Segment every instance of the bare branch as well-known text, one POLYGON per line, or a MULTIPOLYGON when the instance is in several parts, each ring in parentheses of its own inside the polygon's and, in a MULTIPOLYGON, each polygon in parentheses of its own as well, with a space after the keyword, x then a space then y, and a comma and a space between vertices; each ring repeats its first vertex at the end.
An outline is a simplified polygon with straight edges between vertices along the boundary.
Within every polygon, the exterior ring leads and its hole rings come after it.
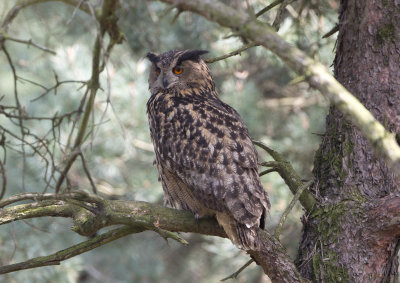
POLYGON ((277 0, 275 1, 258 12, 257 12, 255 16, 256 18, 260 16, 273 8, 278 5, 282 3, 285 0, 277 0))
POLYGON ((91 176, 89 169, 88 169, 84 155, 82 153, 78 154, 80 155, 82 163, 82 165, 84 169, 85 173, 87 176, 92 187, 93 193, 96 194, 97 194, 97 189, 95 184, 91 176))
MULTIPOLYGON (((12 60, 11 56, 5 46, 4 41, 0 41, 0 47, 3 51, 5 54, 13 75, 14 85, 14 97, 18 113, 19 114, 18 123, 20 129, 21 137, 22 140, 26 140, 24 138, 25 134, 23 120, 21 117, 24 115, 19 99, 17 85, 17 75, 15 67, 12 60)), ((26 163, 25 146, 25 142, 21 143, 22 161, 23 159, 22 166, 22 187, 24 191, 25 189, 25 175, 26 163)))
MULTIPOLYGON (((42 98, 47 94, 53 90, 54 90, 54 93, 57 94, 57 88, 63 84, 72 83, 78 83, 82 84, 82 87, 88 83, 86 81, 72 80, 58 81, 57 75, 55 75, 56 80, 56 84, 49 88, 26 79, 24 79, 22 80, 27 81, 35 85, 37 85, 45 89, 45 91, 37 97, 32 99, 31 102, 37 101, 38 100, 42 98)), ((23 78, 19 78, 21 79, 23 78)))
POLYGON ((0 268, 0 274, 4 274, 21 270, 24 270, 38 267, 54 265, 59 265, 63 261, 83 253, 91 250, 115 240, 130 234, 142 232, 144 229, 140 227, 133 227, 125 226, 120 228, 114 229, 91 239, 55 253, 50 255, 33 258, 23 262, 2 266, 0 268))
POLYGON ((282 19, 283 14, 285 10, 288 5, 297 0, 284 0, 279 8, 274 21, 273 22, 272 27, 274 27, 277 31, 279 30, 282 19))
POLYGON ((275 172, 277 171, 273 168, 269 169, 268 169, 261 172, 259 174, 260 177, 267 174, 274 172, 275 172))
POLYGON ((302 186, 298 188, 292 200, 281 216, 281 217, 275 230, 274 236, 275 236, 278 240, 281 233, 282 228, 285 222, 287 217, 292 209, 299 199, 305 189, 312 185, 313 181, 311 181, 304 183, 302 186))
MULTIPOLYGON (((271 167, 270 171, 271 170, 278 172, 289 188, 294 195, 296 195, 297 191, 304 186, 304 184, 300 177, 297 174, 292 166, 282 155, 275 151, 270 148, 261 142, 257 141, 253 141, 253 143, 266 151, 275 161, 269 162, 265 162, 261 163, 262 166, 271 167)), ((301 204, 306 211, 311 211, 316 201, 314 197, 310 191, 303 191, 299 198, 301 204)))
POLYGON ((0 200, 2 199, 5 193, 7 182, 6 174, 5 170, 4 165, 1 159, 0 160, 0 168, 2 179, 2 184, 0 194, 0 200))
MULTIPOLYGON (((70 5, 79 7, 79 9, 87 13, 89 12, 87 6, 85 6, 79 5, 79 1, 77 0, 19 0, 10 10, 5 16, 3 21, 0 26, 0 30, 2 30, 7 31, 13 20, 14 20, 21 10, 29 6, 34 5, 39 3, 52 2, 58 1, 70 5)), ((0 46, 1 44, 1 38, 0 40, 0 46)))
POLYGON ((114 16, 117 2, 111 0, 107 0, 103 2, 101 14, 98 18, 99 24, 99 31, 94 44, 92 63, 92 73, 91 78, 88 84, 89 96, 84 112, 72 150, 72 151, 68 158, 60 176, 56 184, 55 189, 57 193, 59 192, 62 184, 75 160, 80 153, 80 148, 84 140, 90 116, 92 112, 97 91, 100 87, 99 78, 101 72, 104 67, 104 61, 102 66, 100 67, 101 53, 103 42, 103 36, 107 31, 111 36, 109 45, 104 55, 106 60, 107 55, 115 44, 120 42, 120 33, 117 24, 117 18, 114 16))
POLYGON ((252 263, 255 261, 252 259, 248 261, 245 264, 235 272, 232 274, 220 280, 221 281, 225 281, 229 279, 236 279, 238 275, 252 263))
MULTIPOLYGON (((95 195, 91 195, 81 192, 76 192, 69 194, 46 194, 42 196, 35 194, 25 194, 13 197, 12 200, 3 200, 0 204, 11 204, 18 200, 30 198, 43 199, 32 203, 12 206, 0 210, 0 225, 18 220, 49 216, 58 217, 69 217, 73 219, 74 225, 72 229, 81 235, 88 236, 93 235, 101 228, 112 225, 125 225, 137 227, 141 227, 145 230, 151 230, 163 234, 163 230, 174 232, 191 232, 222 237, 227 237, 224 231, 214 218, 201 219, 197 221, 193 214, 187 211, 172 209, 148 203, 143 202, 112 200, 104 200, 95 195)), ((265 231, 260 229, 256 232, 263 241, 263 247, 259 250, 247 250, 253 256, 272 280, 292 282, 299 282, 303 280, 297 271, 293 263, 278 240, 265 231)), ((45 260, 48 258, 41 258, 42 262, 54 262, 45 260)), ((57 258, 51 257, 58 264, 57 258)))
POLYGON ((337 23, 331 30, 322 36, 322 38, 327 38, 339 31, 339 26, 337 23))
POLYGON ((213 63, 236 55, 240 55, 241 53, 241 52, 258 45, 253 42, 248 44, 247 44, 241 47, 236 50, 229 53, 225 55, 211 59, 207 58, 205 61, 207 62, 205 63, 213 63))
POLYGON ((3 33, 4 34, 0 34, 0 38, 1 36, 3 39, 12 41, 28 45, 29 46, 31 45, 43 51, 50 53, 54 55, 56 55, 56 52, 48 48, 35 43, 30 39, 31 40, 25 40, 14 38, 11 37, 3 33))

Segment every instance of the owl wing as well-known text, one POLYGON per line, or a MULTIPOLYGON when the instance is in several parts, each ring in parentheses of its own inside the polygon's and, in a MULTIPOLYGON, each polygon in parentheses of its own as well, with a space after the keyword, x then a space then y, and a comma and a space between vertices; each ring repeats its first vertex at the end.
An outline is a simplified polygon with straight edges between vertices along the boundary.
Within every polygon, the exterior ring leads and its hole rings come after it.
POLYGON ((212 101, 206 100, 191 101, 187 104, 184 98, 173 98, 174 107, 167 108, 163 113, 159 130, 153 133, 158 156, 169 171, 174 172, 188 187, 196 198, 206 207, 215 211, 228 213, 241 223, 252 226, 258 223, 262 214, 269 206, 268 197, 260 182, 257 171, 257 154, 249 136, 247 129, 238 113, 232 108, 219 100, 212 101))

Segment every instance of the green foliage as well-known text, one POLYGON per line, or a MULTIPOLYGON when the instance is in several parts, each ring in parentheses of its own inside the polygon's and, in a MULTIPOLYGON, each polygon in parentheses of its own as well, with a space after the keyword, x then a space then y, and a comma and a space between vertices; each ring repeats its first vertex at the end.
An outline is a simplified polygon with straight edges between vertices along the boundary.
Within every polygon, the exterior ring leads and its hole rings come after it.
MULTIPOLYGON (((208 57, 216 57, 232 51, 242 45, 241 39, 230 36, 230 31, 191 13, 182 13, 176 18, 176 10, 155 1, 120 1, 119 22, 127 40, 112 50, 106 69, 101 76, 101 89, 97 95, 90 123, 91 133, 86 138, 83 148, 87 166, 100 194, 105 197, 161 202, 163 195, 156 168, 152 165, 154 156, 149 135, 145 106, 149 95, 147 81, 149 63, 144 56, 149 51, 161 52, 175 48, 198 48, 210 50, 208 57)), ((90 78, 93 43, 96 35, 96 21, 90 15, 59 2, 38 4, 23 9, 12 23, 7 33, 10 37, 32 41, 55 51, 53 55, 31 46, 7 40, 5 44, 18 74, 17 88, 19 101, 27 117, 62 117, 58 131, 51 131, 54 119, 24 120, 23 124, 30 132, 24 137, 31 141, 43 140, 49 150, 41 146, 40 155, 29 146, 23 146, 13 135, 20 135, 19 120, 8 118, 0 112, 0 125, 10 132, 0 132, 6 139, 6 148, 0 147, 0 157, 5 163, 7 178, 6 196, 26 191, 53 191, 55 180, 59 172, 52 173, 55 167, 62 168, 70 134, 74 133, 69 143, 73 142, 76 131, 77 110, 85 94, 84 82, 90 78), (57 82, 66 82, 50 90, 57 82)), ((222 99, 237 109, 247 124, 254 139, 263 141, 284 155, 304 178, 310 178, 314 151, 318 148, 319 134, 323 131, 326 102, 322 101, 304 83, 290 84, 296 77, 280 60, 259 46, 210 66, 222 99)), ((248 257, 236 250, 228 240, 194 235, 183 235, 190 243, 189 247, 183 247, 171 242, 169 247, 159 236, 148 232, 124 238, 110 244, 64 262, 59 266, 19 272, 0 277, 9 282, 214 282, 233 272, 247 261, 248 257)), ((11 224, 0 230, 0 263, 5 264, 52 253, 84 239, 69 230, 71 222, 58 219, 40 219, 11 224)), ((302 1, 291 6, 298 16, 286 12, 280 32, 286 39, 328 65, 332 62, 334 39, 320 39, 334 24, 336 2, 327 0, 317 4, 312 1, 302 1)), ((268 229, 273 229, 292 196, 278 174, 272 173, 261 179, 271 197, 272 209, 267 221, 268 229)), ((0 107, 15 107, 14 80, 5 52, 0 52, 0 107)), ((297 207, 284 227, 282 239, 294 257, 296 251, 300 225, 301 208, 297 207)), ((79 157, 72 167, 68 176, 70 187, 92 190, 79 157)), ((262 271, 254 265, 243 273, 246 282, 257 281, 262 271)), ((0 1, 0 18, 1 22, 16 1, 0 1)), ((276 9, 261 16, 262 21, 273 22, 276 9)), ((268 4, 264 1, 254 1, 254 9, 258 11, 268 4)), ((237 9, 245 9, 245 1, 233 1, 237 9)), ((270 158, 260 152, 261 162, 270 158)))

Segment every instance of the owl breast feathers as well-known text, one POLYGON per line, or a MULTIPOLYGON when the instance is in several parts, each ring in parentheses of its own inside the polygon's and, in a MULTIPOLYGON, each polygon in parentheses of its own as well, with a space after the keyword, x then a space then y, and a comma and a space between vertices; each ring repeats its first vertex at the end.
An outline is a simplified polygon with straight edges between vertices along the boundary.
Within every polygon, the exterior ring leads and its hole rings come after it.
POLYGON ((261 184, 258 174, 257 155, 244 122, 236 111, 218 98, 213 79, 207 66, 200 56, 207 52, 200 50, 173 50, 159 55, 150 52, 147 56, 152 63, 149 79, 150 98, 147 104, 147 111, 156 157, 156 162, 165 195, 166 204, 175 208, 188 210, 194 213, 196 217, 215 216, 220 224, 234 244, 244 249, 253 249, 260 246, 255 228, 264 226, 264 218, 270 206, 268 196, 261 184))

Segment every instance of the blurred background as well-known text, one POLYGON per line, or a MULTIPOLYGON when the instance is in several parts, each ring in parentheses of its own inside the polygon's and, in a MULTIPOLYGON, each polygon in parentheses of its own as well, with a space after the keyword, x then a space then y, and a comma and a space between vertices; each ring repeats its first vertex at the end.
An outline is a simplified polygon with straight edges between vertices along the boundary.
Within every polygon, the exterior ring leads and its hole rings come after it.
MULTIPOLYGON (((7 54, 0 49, 0 130, 1 142, 0 157, 4 164, 7 180, 6 197, 23 192, 54 192, 54 183, 72 132, 76 133, 77 112, 85 92, 83 81, 87 81, 91 74, 92 48, 96 34, 96 22, 93 17, 61 2, 35 4, 22 10, 9 28, 7 35, 15 39, 30 40, 55 52, 55 54, 8 39, 5 44, 7 54), (31 144, 22 145, 18 119, 11 117, 17 114, 13 73, 9 63, 11 58, 18 76, 17 87, 19 102, 27 119, 22 122, 29 132, 22 137, 31 144)), ((154 157, 153 149, 150 139, 145 105, 149 97, 147 78, 150 65, 145 56, 148 51, 160 53, 172 49, 205 49, 211 52, 204 57, 213 58, 231 52, 243 45, 243 40, 232 35, 231 31, 192 13, 182 13, 177 17, 177 9, 159 2, 120 0, 119 23, 125 35, 125 41, 113 49, 105 70, 101 76, 101 88, 96 97, 95 107, 90 124, 90 133, 83 148, 87 166, 101 196, 112 199, 139 200, 161 204, 163 195, 156 168, 152 165, 154 157)), ((278 58, 261 47, 254 47, 236 56, 210 64, 221 99, 237 109, 248 126, 253 139, 262 141, 285 156, 293 165, 303 179, 312 179, 313 158, 323 132, 328 103, 305 83, 278 58)), ((167 243, 152 231, 129 236, 63 262, 60 266, 43 267, 0 276, 2 282, 216 282, 240 268, 250 258, 225 239, 189 234, 181 234, 191 244, 183 246, 171 241, 167 243)), ((279 33, 283 38, 325 65, 330 66, 334 57, 335 34, 323 40, 322 36, 336 25, 338 0, 300 0, 288 5, 283 17, 279 33)), ((69 230, 72 223, 69 219, 46 218, 27 220, 0 227, 0 266, 52 253, 86 239, 69 230)), ((262 177, 263 185, 270 195, 272 207, 267 222, 267 229, 273 231, 282 213, 292 198, 291 193, 277 173, 272 173, 262 177)), ((302 207, 296 206, 285 224, 281 239, 291 256, 295 258, 301 233, 302 207)), ((70 171, 68 181, 71 188, 93 191, 81 163, 78 159, 70 171)), ((237 282, 268 282, 261 269, 253 263, 238 277, 237 282)), ((263 0, 241 1, 225 1, 236 9, 251 13, 248 2, 256 13, 272 2, 263 0)), ((18 1, 0 1, 0 23, 14 5, 18 1)), ((260 20, 270 23, 274 21, 279 6, 260 16, 260 20)), ((265 153, 258 149, 260 161, 271 160, 265 153)), ((101 1, 89 1, 94 8, 101 6, 101 1)))

